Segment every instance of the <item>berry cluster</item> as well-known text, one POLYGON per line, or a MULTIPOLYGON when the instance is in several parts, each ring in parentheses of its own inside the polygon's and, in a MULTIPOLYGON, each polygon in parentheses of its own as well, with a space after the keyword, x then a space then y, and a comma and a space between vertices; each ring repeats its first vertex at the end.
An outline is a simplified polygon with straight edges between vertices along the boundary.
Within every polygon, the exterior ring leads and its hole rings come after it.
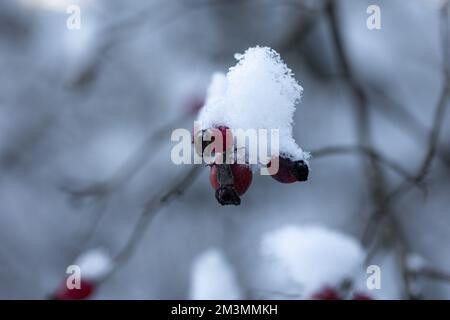
MULTIPOLYGON (((220 125, 210 129, 194 132, 194 137, 193 141, 197 153, 202 157, 207 149, 217 160, 220 156, 222 161, 215 161, 210 165, 210 181, 211 185, 215 191, 215 196, 218 202, 222 205, 240 205, 241 201, 240 197, 248 190, 252 182, 253 174, 250 165, 237 163, 237 159, 232 159, 232 163, 227 162, 227 153, 233 150, 234 146, 234 137, 231 129, 226 126, 220 125), (221 140, 217 142, 217 137, 221 140)), ((291 183, 303 181, 307 181, 309 172, 308 164, 302 160, 293 161, 289 156, 280 155, 278 159, 278 170, 270 174, 272 178, 281 183, 291 183)), ((268 171, 271 173, 272 161, 267 164, 268 171)))

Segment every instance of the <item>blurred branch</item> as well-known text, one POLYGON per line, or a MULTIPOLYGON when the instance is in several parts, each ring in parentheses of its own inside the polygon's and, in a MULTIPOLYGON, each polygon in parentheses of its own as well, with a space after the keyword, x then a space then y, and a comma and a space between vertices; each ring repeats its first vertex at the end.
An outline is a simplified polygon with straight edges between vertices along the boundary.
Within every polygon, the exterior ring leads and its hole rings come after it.
POLYGON ((351 154, 362 155, 373 159, 389 168, 395 172, 400 176, 406 180, 420 188, 425 193, 425 186, 420 183, 416 183, 415 177, 411 174, 399 164, 389 159, 378 152, 373 148, 368 147, 364 146, 331 146, 318 149, 311 152, 314 158, 319 158, 329 156, 342 155, 351 154))
POLYGON ((23 133, 12 143, 10 147, 3 151, 0 155, 0 168, 9 170, 14 167, 20 164, 25 157, 30 154, 33 148, 37 145, 46 137, 48 132, 54 123, 56 121, 52 115, 45 115, 41 121, 33 126, 23 133))
MULTIPOLYGON (((409 110, 389 96, 387 92, 373 86, 368 86, 374 95, 382 100, 382 102, 372 105, 386 117, 386 119, 402 126, 403 130, 407 131, 407 134, 412 136, 416 139, 419 139, 425 143, 427 139, 428 131, 425 125, 420 122, 409 110)), ((450 168, 450 153, 444 145, 440 145, 436 151, 439 158, 443 164, 450 168)))
MULTIPOLYGON (((421 185, 429 170, 432 161, 436 153, 438 138, 441 126, 444 108, 446 104, 449 89, 448 64, 448 28, 445 26, 442 39, 443 43, 445 61, 444 65, 445 73, 445 83, 443 92, 440 99, 434 119, 434 124, 428 140, 428 150, 424 160, 417 173, 413 176, 408 175, 398 189, 395 190, 391 193, 386 193, 387 185, 381 169, 378 165, 379 161, 379 156, 375 153, 369 153, 369 163, 365 164, 365 169, 372 201, 378 208, 377 213, 371 216, 369 220, 368 226, 379 225, 373 222, 373 218, 379 219, 380 215, 387 215, 391 214, 391 225, 394 229, 396 247, 396 251, 399 258, 399 264, 403 279, 405 294, 408 298, 412 299, 416 298, 411 277, 406 268, 406 261, 407 249, 406 241, 401 235, 401 231, 396 220, 394 213, 390 207, 391 202, 384 199, 393 199, 403 193, 406 185, 409 188, 415 185, 421 185)), ((327 12, 329 19, 333 38, 338 58, 339 63, 342 69, 343 76, 352 92, 356 103, 356 116, 357 133, 360 145, 367 148, 372 144, 369 112, 368 97, 362 86, 353 74, 348 60, 345 51, 338 23, 338 17, 337 13, 336 2, 330 0, 327 12)), ((363 235, 362 241, 367 247, 370 234, 366 230, 363 235)), ((447 10, 442 10, 446 12, 440 19, 447 24, 448 15, 447 10)), ((367 259, 369 259, 376 247, 374 246, 369 250, 367 259)), ((398 172, 398 166, 395 167, 398 172)))
POLYGON ((448 282, 450 283, 450 273, 440 270, 429 267, 425 267, 425 268, 419 270, 411 271, 408 272, 416 276, 420 276, 426 278, 439 281, 448 282))
POLYGON ((70 195, 72 202, 77 203, 87 198, 91 199, 93 204, 91 225, 87 229, 84 238, 85 244, 89 241, 94 233, 111 196, 135 176, 151 159, 156 154, 155 149, 159 142, 164 141, 164 137, 168 135, 182 120, 189 118, 193 114, 183 114, 179 117, 165 124, 147 136, 145 140, 123 164, 109 177, 101 181, 93 183, 84 187, 75 187, 73 182, 67 182, 61 186, 61 189, 70 195))
MULTIPOLYGON (((439 138, 443 122, 445 110, 449 102, 450 92, 450 41, 449 18, 449 1, 445 1, 440 12, 440 25, 441 41, 443 61, 443 85, 433 117, 433 122, 428 139, 428 146, 423 160, 414 176, 415 183, 422 183, 428 174, 432 163, 436 155, 439 138)), ((363 243, 367 244, 372 237, 372 235, 376 233, 382 219, 386 215, 385 208, 394 200, 409 192, 412 187, 410 181, 405 181, 389 192, 379 206, 370 216, 363 235, 363 243)))
POLYGON ((125 17, 111 22, 104 26, 100 36, 100 40, 97 46, 96 50, 91 59, 69 83, 69 87, 75 89, 79 89, 92 83, 97 77, 105 61, 105 56, 114 48, 119 44, 121 40, 130 35, 130 30, 150 21, 154 23, 152 29, 152 33, 161 28, 200 9, 214 6, 247 5, 266 5, 270 6, 279 5, 290 5, 295 7, 308 13, 312 13, 316 11, 300 1, 295 0, 269 1, 265 3, 261 0, 240 1, 222 0, 209 1, 205 0, 192 0, 190 1, 173 1, 177 5, 183 5, 179 8, 162 13, 162 9, 153 3, 148 6, 125 17), (149 19, 150 15, 157 13, 154 20, 149 19))
POLYGON ((118 189, 132 178, 156 153, 150 151, 170 133, 181 121, 187 117, 185 113, 183 115, 165 124, 147 136, 144 141, 112 175, 102 181, 96 182, 84 187, 74 187, 72 182, 67 182, 63 184, 61 188, 76 200, 87 197, 96 197, 100 198, 107 197, 118 189))
POLYGON ((320 17, 324 10, 318 10, 308 15, 303 19, 299 19, 297 24, 288 35, 277 47, 277 51, 283 52, 292 50, 302 44, 306 37, 309 33, 316 25, 320 17))
MULTIPOLYGON (((355 102, 355 110, 356 116, 355 121, 358 141, 358 145, 368 147, 372 144, 371 133, 371 125, 369 115, 368 97, 360 83, 353 73, 345 51, 342 35, 342 31, 339 24, 337 1, 327 1, 326 11, 330 25, 334 45, 338 61, 342 71, 343 77, 350 89, 355 102)), ((382 173, 374 156, 370 153, 369 161, 364 164, 367 177, 368 187, 374 203, 378 203, 382 197, 384 192, 384 180, 382 173)))
POLYGON ((149 224, 160 210, 171 201, 177 197, 181 196, 192 184, 200 172, 202 166, 198 165, 194 165, 190 169, 182 178, 172 183, 167 190, 163 190, 158 194, 150 199, 145 205, 137 221, 129 239, 127 241, 125 245, 115 257, 113 267, 109 273, 100 281, 100 283, 104 282, 124 264, 128 261, 139 244, 149 224))
MULTIPOLYGON (((348 60, 345 51, 338 20, 338 11, 336 1, 328 1, 327 10, 327 14, 331 30, 338 61, 341 67, 344 78, 351 91, 355 101, 355 110, 356 116, 355 121, 357 130, 358 144, 368 149, 372 143, 371 135, 371 131, 368 106, 368 98, 360 83, 353 74, 348 60)), ((369 157, 369 161, 365 163, 364 168, 369 190, 373 204, 381 207, 385 193, 386 185, 381 169, 378 165, 376 157, 373 153, 369 157)), ((388 205, 383 205, 383 209, 387 211, 388 205)))

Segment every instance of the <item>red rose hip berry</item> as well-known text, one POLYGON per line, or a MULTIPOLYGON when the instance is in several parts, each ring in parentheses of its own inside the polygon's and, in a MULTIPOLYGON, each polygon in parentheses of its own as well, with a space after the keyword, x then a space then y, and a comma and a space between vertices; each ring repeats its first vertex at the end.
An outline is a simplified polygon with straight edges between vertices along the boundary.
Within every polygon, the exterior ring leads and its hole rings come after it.
MULTIPOLYGON (((250 169, 247 165, 241 164, 231 164, 230 166, 231 170, 234 180, 233 186, 237 194, 241 196, 246 192, 251 184, 252 180, 252 173, 250 169)), ((212 187, 216 190, 220 188, 220 184, 218 178, 218 165, 212 165, 210 171, 210 180, 212 187)))
MULTIPOLYGON (((281 183, 291 183, 303 181, 307 181, 309 172, 308 166, 305 161, 301 160, 294 161, 288 158, 279 157, 279 167, 276 173, 271 175, 274 179, 281 183)), ((270 171, 271 162, 267 165, 270 171)))
POLYGON ((56 300, 80 300, 85 299, 92 295, 94 291, 94 286, 90 281, 82 280, 80 282, 80 287, 79 289, 75 288, 71 289, 67 288, 67 286, 65 282, 63 284, 56 292, 54 296, 55 301, 56 300))
POLYGON ((339 294, 335 289, 327 287, 318 292, 317 292, 311 296, 311 299, 316 300, 342 300, 341 296, 339 294))

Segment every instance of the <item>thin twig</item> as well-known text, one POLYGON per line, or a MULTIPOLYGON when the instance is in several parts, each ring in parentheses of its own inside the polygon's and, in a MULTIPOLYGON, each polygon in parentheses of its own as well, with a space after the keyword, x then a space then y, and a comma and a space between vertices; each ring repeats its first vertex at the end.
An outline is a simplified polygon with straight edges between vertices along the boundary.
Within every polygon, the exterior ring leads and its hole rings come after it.
POLYGON ((311 151, 314 158, 318 158, 337 155, 356 154, 363 155, 373 159, 389 168, 390 169, 395 172, 405 180, 410 182, 418 187, 423 191, 425 190, 425 186, 420 184, 415 183, 415 177, 399 164, 394 161, 389 159, 377 151, 373 148, 368 147, 364 146, 330 146, 311 151))
POLYGON ((161 191, 159 194, 151 198, 145 205, 131 233, 131 235, 124 246, 115 257, 113 261, 113 267, 109 273, 98 282, 102 283, 112 276, 121 266, 127 262, 134 252, 146 231, 149 224, 160 210, 172 200, 177 197, 182 195, 193 183, 203 167, 199 165, 194 165, 182 178, 176 181, 166 190, 161 191))
POLYGON ((96 182, 81 188, 72 186, 68 183, 66 183, 60 188, 76 199, 87 197, 106 197, 118 189, 135 176, 146 163, 156 154, 154 150, 155 146, 162 141, 165 136, 172 130, 183 120, 187 118, 187 115, 183 114, 183 115, 163 125, 159 128, 148 135, 144 141, 112 175, 102 181, 96 182))
POLYGON ((435 269, 430 267, 427 267, 420 270, 414 271, 408 271, 412 274, 416 276, 420 276, 426 278, 438 281, 450 282, 450 273, 435 269))
MULTIPOLYGON (((449 103, 450 91, 450 43, 449 12, 449 1, 446 1, 440 11, 440 25, 443 61, 443 85, 434 114, 432 127, 428 139, 428 147, 423 160, 420 165, 414 177, 415 183, 422 183, 428 174, 432 163, 436 155, 439 137, 441 131, 446 108, 449 103)), ((385 209, 393 200, 402 196, 411 190, 412 184, 408 181, 404 181, 390 192, 386 196, 380 205, 375 211, 371 213, 362 237, 363 243, 367 244, 372 237, 376 233, 382 219, 386 214, 385 209)))
MULTIPOLYGON (((330 29, 338 61, 341 67, 343 76, 352 93, 355 103, 355 110, 356 116, 355 120, 358 140, 358 144, 362 146, 368 147, 372 144, 368 102, 368 98, 363 88, 358 80, 353 73, 345 51, 342 33, 339 23, 337 1, 330 1, 327 2, 326 11, 330 25, 330 29)), ((365 170, 367 177, 368 187, 374 203, 378 203, 384 194, 384 178, 377 161, 372 155, 369 155, 369 161, 365 163, 365 170)))
POLYGON ((192 114, 183 114, 183 115, 165 124, 147 136, 145 140, 119 168, 109 177, 101 181, 93 183, 84 187, 78 188, 66 183, 61 188, 71 196, 71 200, 76 203, 81 201, 87 198, 91 199, 92 208, 90 217, 92 218, 88 227, 83 233, 83 247, 91 241, 106 210, 109 201, 112 196, 135 176, 152 158, 156 153, 155 148, 159 142, 164 141, 164 137, 184 119, 186 119, 192 114))
MULTIPOLYGON (((388 95, 385 90, 379 89, 373 86, 369 86, 369 88, 374 95, 382 100, 380 103, 372 104, 381 114, 386 116, 386 119, 396 124, 401 126, 405 133, 414 138, 424 142, 424 143, 428 141, 428 130, 424 124, 411 113, 408 109, 388 95)), ((445 145, 442 144, 437 147, 437 155, 443 164, 450 168, 450 152, 447 150, 445 145)))

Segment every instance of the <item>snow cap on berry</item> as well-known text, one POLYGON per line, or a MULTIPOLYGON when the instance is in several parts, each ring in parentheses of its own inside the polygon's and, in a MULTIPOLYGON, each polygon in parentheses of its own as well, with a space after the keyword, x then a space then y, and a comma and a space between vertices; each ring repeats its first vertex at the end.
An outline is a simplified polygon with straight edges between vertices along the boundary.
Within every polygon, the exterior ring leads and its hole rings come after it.
POLYGON ((236 276, 231 266, 226 259, 223 253, 219 249, 212 248, 202 253, 195 259, 191 270, 190 283, 190 293, 189 298, 199 300, 205 299, 212 300, 210 299, 227 300, 239 299, 242 297, 241 290, 237 282, 236 276))
POLYGON ((321 227, 315 226, 304 227, 289 225, 263 235, 261 250, 264 260, 268 263, 270 272, 275 272, 278 278, 281 274, 286 276, 285 282, 294 284, 300 290, 299 295, 306 298, 325 287, 338 287, 345 280, 352 279, 357 272, 361 270, 364 259, 364 251, 356 239, 344 234, 321 227))
POLYGON ((236 65, 230 68, 226 76, 219 73, 214 74, 208 91, 208 96, 204 107, 200 112, 198 121, 202 123, 203 128, 210 128, 215 126, 224 125, 232 129, 278 129, 280 136, 280 153, 288 156, 295 160, 307 160, 309 156, 296 143, 292 135, 293 117, 296 105, 300 100, 303 89, 294 78, 292 72, 281 59, 278 53, 269 47, 257 47, 250 48, 243 54, 236 54, 235 58, 239 61, 236 65))
POLYGON ((83 253, 76 259, 75 264, 79 266, 81 271, 81 275, 83 279, 98 280, 109 272, 112 266, 111 259, 109 255, 101 249, 93 249, 83 253))

